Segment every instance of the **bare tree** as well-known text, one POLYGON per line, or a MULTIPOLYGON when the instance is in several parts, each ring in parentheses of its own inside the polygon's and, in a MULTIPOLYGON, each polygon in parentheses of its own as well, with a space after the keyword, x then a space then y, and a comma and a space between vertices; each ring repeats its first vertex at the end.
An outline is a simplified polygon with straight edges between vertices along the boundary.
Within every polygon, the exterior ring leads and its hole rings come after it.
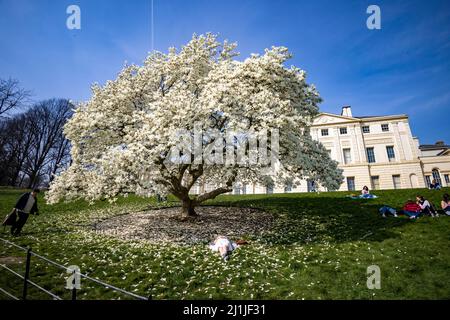
POLYGON ((20 180, 21 172, 28 154, 32 147, 33 137, 33 133, 31 129, 32 124, 27 113, 24 113, 2 122, 2 130, 0 136, 0 174, 2 177, 0 183, 13 186, 20 185, 20 180))
POLYGON ((5 116, 8 111, 22 107, 29 99, 31 95, 30 91, 25 90, 19 86, 19 81, 10 78, 6 80, 0 78, 0 117, 5 116))
POLYGON ((67 99, 50 99, 38 103, 33 108, 28 111, 31 125, 30 129, 32 133, 32 147, 27 156, 23 170, 28 178, 28 182, 27 187, 30 188, 36 185, 38 181, 42 181, 43 177, 55 172, 62 161, 66 159, 68 155, 68 144, 63 136, 63 128, 65 123, 72 113, 72 105, 67 99))
POLYGON ((57 173, 60 167, 70 161, 70 148, 69 141, 63 136, 63 126, 72 113, 73 106, 67 99, 53 99, 40 102, 24 113, 15 115, 0 122, 0 185, 31 187, 48 183, 52 178, 53 174, 57 173))
POLYGON ((65 138, 63 134, 60 134, 55 142, 53 147, 49 155, 50 160, 50 164, 48 167, 47 174, 48 176, 46 181, 51 182, 56 174, 70 162, 70 144, 69 140, 65 138))

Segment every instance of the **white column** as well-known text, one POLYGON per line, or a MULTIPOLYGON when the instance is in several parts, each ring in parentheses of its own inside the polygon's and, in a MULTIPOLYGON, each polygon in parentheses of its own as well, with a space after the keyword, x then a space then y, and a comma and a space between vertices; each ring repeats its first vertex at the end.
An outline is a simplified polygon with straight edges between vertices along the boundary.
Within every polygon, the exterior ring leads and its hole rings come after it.
POLYGON ((360 124, 357 124, 353 126, 353 127, 355 139, 355 144, 356 144, 360 163, 365 163, 366 161, 366 156, 364 140, 361 130, 361 128, 360 124))
POLYGON ((340 164, 344 164, 343 153, 340 141, 339 132, 339 128, 330 128, 329 130, 333 132, 334 134, 334 138, 333 136, 335 147, 336 145, 337 156, 337 160, 340 164))
POLYGON ((396 122, 394 123, 392 123, 392 125, 394 137, 395 146, 399 153, 399 157, 400 161, 406 161, 405 154, 400 136, 398 128, 398 123, 396 122))

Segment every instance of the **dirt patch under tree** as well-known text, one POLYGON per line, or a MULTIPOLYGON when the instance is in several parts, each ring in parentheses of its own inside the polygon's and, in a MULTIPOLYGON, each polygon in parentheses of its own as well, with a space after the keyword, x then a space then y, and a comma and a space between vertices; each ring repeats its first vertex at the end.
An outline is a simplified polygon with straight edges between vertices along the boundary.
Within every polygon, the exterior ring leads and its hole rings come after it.
POLYGON ((187 221, 181 221, 179 217, 180 208, 178 207, 151 210, 147 211, 131 213, 124 215, 114 217, 95 224, 94 229, 97 232, 118 237, 122 239, 134 239, 145 240, 154 243, 164 243, 187 244, 203 243, 212 241, 218 235, 225 235, 234 240, 250 237, 257 237, 270 230, 273 224, 273 215, 258 209, 250 208, 206 206, 201 206, 195 209, 199 216, 187 221))

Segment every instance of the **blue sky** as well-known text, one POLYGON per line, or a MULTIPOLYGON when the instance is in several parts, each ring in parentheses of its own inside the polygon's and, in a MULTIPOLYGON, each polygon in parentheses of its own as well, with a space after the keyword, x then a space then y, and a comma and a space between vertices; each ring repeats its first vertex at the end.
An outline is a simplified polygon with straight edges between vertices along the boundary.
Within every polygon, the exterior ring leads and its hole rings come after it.
MULTIPOLYGON (((441 138, 450 144, 450 124, 448 120, 450 105, 450 1, 385 1, 371 0, 324 1, 202 0, 154 0, 154 49, 164 51, 171 46, 178 47, 190 39, 193 33, 214 32, 229 40, 238 42, 242 58, 273 45, 287 46, 294 55, 291 63, 307 71, 309 82, 315 84, 324 100, 321 110, 338 113, 343 105, 351 105, 355 116, 408 113, 413 133, 424 143, 433 143, 441 138), (368 30, 366 26, 367 8, 371 3, 381 7, 382 30, 368 30)), ((125 62, 140 64, 151 49, 151 0, 68 0, 0 0, 0 78, 12 77, 18 79, 24 87, 33 91, 35 100, 53 97, 64 97, 76 100, 89 99, 90 85, 95 82, 101 83, 114 78, 125 62), (66 25, 66 9, 71 3, 81 7, 81 30, 67 30, 66 25)))

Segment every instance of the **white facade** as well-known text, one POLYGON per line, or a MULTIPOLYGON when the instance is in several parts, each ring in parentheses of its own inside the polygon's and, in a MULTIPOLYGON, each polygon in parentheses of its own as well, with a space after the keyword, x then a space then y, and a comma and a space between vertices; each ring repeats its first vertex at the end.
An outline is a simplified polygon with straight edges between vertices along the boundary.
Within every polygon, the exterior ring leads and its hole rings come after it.
POLYGON ((311 131, 313 138, 320 141, 330 152, 332 158, 339 162, 345 179, 339 190, 361 190, 365 185, 372 189, 419 188, 426 187, 433 179, 433 169, 435 178, 440 180, 442 186, 450 186, 449 176, 450 172, 450 154, 442 154, 420 151, 418 139, 413 137, 409 124, 408 115, 377 116, 369 117, 353 117, 350 107, 344 107, 341 115, 322 113, 315 119, 311 131))
MULTIPOLYGON (((311 134, 314 139, 320 141, 330 153, 331 158, 339 162, 339 166, 343 171, 344 181, 339 190, 361 190, 363 186, 367 186, 371 189, 424 188, 434 179, 440 181, 442 186, 450 186, 450 149, 441 142, 437 145, 421 147, 417 139, 412 135, 407 115, 376 116, 368 117, 354 117, 350 107, 344 107, 341 115, 322 113, 316 117, 311 128, 311 134)), ((296 187, 274 188, 254 184, 245 186, 237 184, 234 193, 247 194, 297 192, 306 192, 311 191, 308 181, 304 181, 296 187)), ((193 193, 201 193, 207 190, 209 186, 201 185, 194 188, 193 193)))

